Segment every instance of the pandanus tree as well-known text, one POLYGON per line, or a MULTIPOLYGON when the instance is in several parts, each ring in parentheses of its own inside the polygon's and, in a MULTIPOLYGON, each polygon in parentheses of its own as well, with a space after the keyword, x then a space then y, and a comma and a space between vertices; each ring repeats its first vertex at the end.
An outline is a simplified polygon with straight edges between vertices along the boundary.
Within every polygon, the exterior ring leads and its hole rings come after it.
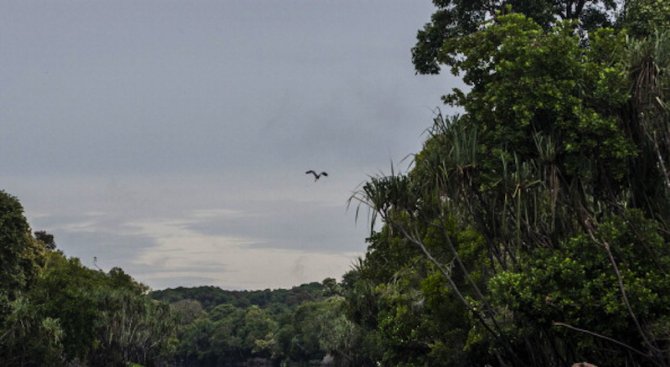
MULTIPOLYGON (((580 37, 575 20, 542 23, 517 13, 481 16, 478 28, 443 38, 434 59, 447 65, 471 87, 468 91, 454 90, 444 100, 465 110, 461 116, 444 117, 438 113, 430 135, 409 173, 373 177, 353 197, 385 222, 381 231, 372 235, 362 275, 390 259, 397 270, 389 277, 377 276, 376 282, 391 284, 407 276, 407 268, 419 269, 417 288, 426 300, 441 297, 432 290, 440 283, 456 307, 426 315, 437 319, 441 312, 461 313, 462 319, 444 322, 443 328, 466 331, 460 339, 464 350, 477 351, 443 364, 494 363, 501 365, 565 365, 586 359, 601 365, 669 366, 668 341, 670 251, 669 116, 668 32, 660 30, 638 38, 610 29, 590 29, 587 37, 580 37), (405 256, 394 258, 393 252, 402 252, 405 256)), ((437 332, 423 331, 431 339, 426 350, 417 353, 438 355, 441 339, 437 332)), ((408 362, 400 352, 391 363, 408 362)), ((372 326, 380 331, 383 321, 372 326)))

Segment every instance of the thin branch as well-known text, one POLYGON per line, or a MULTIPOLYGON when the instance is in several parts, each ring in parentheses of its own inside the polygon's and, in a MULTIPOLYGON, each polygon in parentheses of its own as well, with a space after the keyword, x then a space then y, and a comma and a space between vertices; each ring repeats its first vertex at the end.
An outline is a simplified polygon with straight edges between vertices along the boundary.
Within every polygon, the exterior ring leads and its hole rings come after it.
POLYGON ((513 358, 519 362, 521 362, 521 360, 512 347, 507 339, 504 338, 497 323, 493 317, 492 319, 494 326, 499 331, 495 331, 486 321, 486 316, 472 306, 467 300, 451 277, 450 271, 445 268, 443 264, 436 259, 418 238, 418 236, 412 236, 401 225, 396 225, 405 237, 408 240, 419 247, 428 259, 442 272, 459 299, 469 311, 473 313, 478 320, 491 335, 502 343, 513 358))
POLYGON ((487 330, 495 337, 500 337, 500 335, 493 330, 486 322, 484 318, 467 300, 451 277, 451 272, 440 262, 430 253, 423 243, 414 236, 408 233, 402 226, 396 225, 406 239, 420 248, 429 261, 433 263, 441 271, 459 299, 469 311, 476 315, 476 316, 487 330))
POLYGON ((628 349, 638 354, 647 358, 651 358, 651 355, 649 353, 645 353, 629 345, 615 339, 603 335, 595 332, 573 326, 566 323, 560 322, 553 322, 553 325, 557 326, 561 326, 569 329, 587 334, 611 342, 628 349))
POLYGON ((627 309, 646 345, 654 351, 660 353, 660 349, 651 342, 642 328, 630 304, 621 273, 611 251, 609 243, 606 241, 598 241, 595 237, 591 228, 588 228, 587 232, 592 240, 597 243, 601 243, 604 247, 615 273, 622 298, 627 309))

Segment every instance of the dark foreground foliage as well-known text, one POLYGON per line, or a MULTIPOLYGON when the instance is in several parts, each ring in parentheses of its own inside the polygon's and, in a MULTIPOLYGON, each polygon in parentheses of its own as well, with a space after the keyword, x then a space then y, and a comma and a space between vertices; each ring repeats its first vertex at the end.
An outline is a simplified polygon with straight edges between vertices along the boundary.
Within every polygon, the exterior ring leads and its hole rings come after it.
POLYGON ((600 366, 670 366, 670 53, 670 2, 644 0, 622 2, 592 1, 517 2, 435 1, 438 11, 420 35, 414 54, 418 72, 437 73, 441 64, 462 77, 469 90, 455 89, 443 99, 462 110, 462 115, 447 117, 437 113, 432 131, 409 173, 372 177, 352 199, 371 209, 372 218, 384 221, 382 229, 371 234, 367 254, 356 269, 344 277, 349 316, 380 346, 368 365, 409 366, 568 366, 585 360, 600 366))

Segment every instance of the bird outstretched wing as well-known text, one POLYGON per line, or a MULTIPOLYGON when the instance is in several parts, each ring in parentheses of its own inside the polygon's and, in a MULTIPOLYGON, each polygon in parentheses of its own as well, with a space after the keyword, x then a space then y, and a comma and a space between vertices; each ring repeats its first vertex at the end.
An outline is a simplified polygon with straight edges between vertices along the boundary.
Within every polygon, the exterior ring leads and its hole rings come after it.
POLYGON ((314 176, 314 180, 316 181, 322 176, 327 176, 329 175, 325 172, 317 173, 316 172, 312 170, 309 170, 304 173, 306 174, 311 174, 314 176))

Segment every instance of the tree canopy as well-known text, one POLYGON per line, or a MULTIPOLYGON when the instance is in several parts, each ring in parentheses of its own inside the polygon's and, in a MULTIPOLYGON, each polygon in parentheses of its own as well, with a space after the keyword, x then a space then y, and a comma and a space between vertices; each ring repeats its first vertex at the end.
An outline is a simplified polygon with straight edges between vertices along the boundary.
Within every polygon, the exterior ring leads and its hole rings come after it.
POLYGON ((383 365, 533 365, 562 366, 585 360, 600 365, 668 366, 668 276, 670 269, 670 184, 668 167, 670 156, 669 63, 670 37, 664 4, 644 0, 620 3, 595 1, 474 2, 434 1, 438 9, 419 36, 413 55, 417 72, 436 73, 443 64, 468 85, 466 90, 455 89, 443 99, 464 112, 451 117, 437 113, 432 131, 409 172, 372 177, 352 199, 372 209, 372 217, 383 220, 383 229, 370 235, 368 251, 358 268, 346 277, 348 308, 352 319, 381 344, 383 352, 373 357, 383 365))

